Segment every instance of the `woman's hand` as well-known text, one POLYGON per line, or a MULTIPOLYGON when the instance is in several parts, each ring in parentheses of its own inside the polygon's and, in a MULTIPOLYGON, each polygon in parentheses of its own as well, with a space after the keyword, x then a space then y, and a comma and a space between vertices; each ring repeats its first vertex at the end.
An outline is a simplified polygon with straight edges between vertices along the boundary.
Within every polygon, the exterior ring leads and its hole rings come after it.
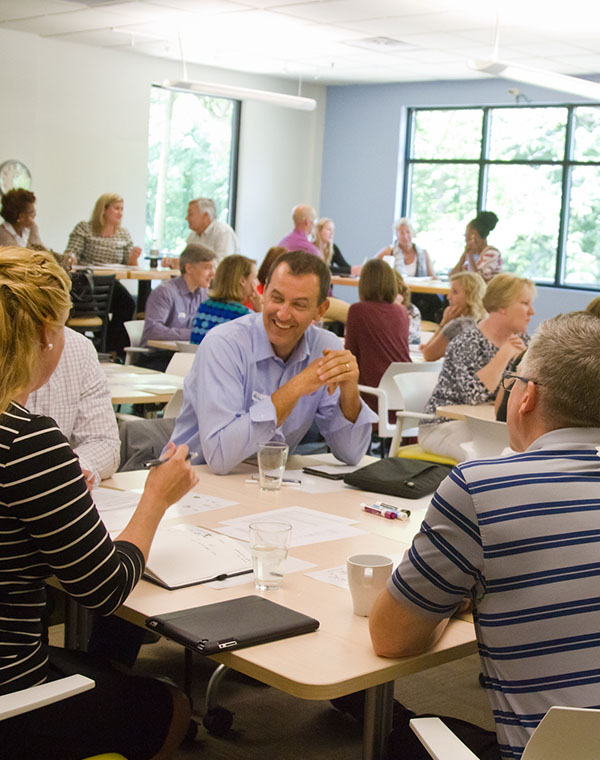
POLYGON ((508 338, 500 347, 498 353, 501 353, 505 359, 507 363, 521 353, 525 351, 526 347, 525 344, 518 334, 515 333, 508 338))
POLYGON ((152 467, 147 478, 144 491, 159 503, 165 505, 165 509, 186 494, 198 481, 197 475, 186 458, 188 454, 188 447, 184 444, 176 447, 174 443, 169 442, 166 450, 162 457, 165 463, 152 467))
POLYGON ((128 258, 128 265, 136 265, 139 257, 142 251, 141 247, 135 246, 130 250, 128 258))
POLYGON ((444 310, 443 315, 440 325, 441 327, 447 324, 454 319, 462 315, 462 311, 455 306, 448 305, 444 310))

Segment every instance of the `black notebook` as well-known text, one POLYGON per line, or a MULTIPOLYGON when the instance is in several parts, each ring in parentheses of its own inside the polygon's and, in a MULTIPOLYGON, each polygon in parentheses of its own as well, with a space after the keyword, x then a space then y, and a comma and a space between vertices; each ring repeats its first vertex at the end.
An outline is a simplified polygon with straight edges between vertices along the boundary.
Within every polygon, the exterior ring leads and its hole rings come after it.
POLYGON ((152 617, 146 620, 146 625, 153 630, 193 650, 207 655, 250 646, 314 631, 319 627, 319 621, 257 595, 251 595, 217 603, 152 617))

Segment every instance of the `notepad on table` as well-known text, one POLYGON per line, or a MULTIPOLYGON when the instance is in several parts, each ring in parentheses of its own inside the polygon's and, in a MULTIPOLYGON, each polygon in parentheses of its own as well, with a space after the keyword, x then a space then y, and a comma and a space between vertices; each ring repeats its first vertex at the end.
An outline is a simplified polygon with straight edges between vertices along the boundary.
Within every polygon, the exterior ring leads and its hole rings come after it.
POLYGON ((252 571, 252 562, 248 546, 240 541, 197 526, 185 525, 160 528, 155 534, 145 571, 146 578, 168 589, 174 589, 220 579, 252 571))

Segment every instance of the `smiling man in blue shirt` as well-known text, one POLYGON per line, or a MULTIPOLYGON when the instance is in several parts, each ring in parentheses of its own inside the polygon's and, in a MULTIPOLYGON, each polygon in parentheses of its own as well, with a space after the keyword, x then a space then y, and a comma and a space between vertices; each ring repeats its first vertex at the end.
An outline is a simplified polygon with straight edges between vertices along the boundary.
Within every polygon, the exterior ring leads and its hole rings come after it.
POLYGON ((251 314, 212 329, 200 346, 193 365, 184 383, 184 402, 171 440, 185 443, 199 455, 193 463, 206 462, 215 473, 225 474, 246 458, 256 453, 259 442, 284 439, 294 451, 314 420, 334 455, 348 463, 357 463, 367 449, 375 416, 361 401, 358 390, 358 368, 354 356, 344 349, 336 336, 311 324, 322 318, 328 306, 329 270, 319 258, 304 252, 292 252, 281 256, 267 278, 262 313, 251 314))

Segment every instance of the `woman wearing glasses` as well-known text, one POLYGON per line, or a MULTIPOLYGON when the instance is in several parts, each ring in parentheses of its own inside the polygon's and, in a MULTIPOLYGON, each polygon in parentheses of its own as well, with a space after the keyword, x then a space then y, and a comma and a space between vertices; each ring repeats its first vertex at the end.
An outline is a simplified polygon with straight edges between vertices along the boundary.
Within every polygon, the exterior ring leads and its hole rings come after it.
MULTIPOLYGON (((534 312, 532 302, 535 295, 535 286, 533 282, 510 273, 502 273, 493 278, 487 287, 483 300, 488 316, 476 325, 462 332, 450 342, 437 385, 424 411, 433 415, 439 406, 461 404, 475 405, 492 401, 495 397, 505 373, 513 368, 514 359, 525 350, 528 339, 526 329, 534 312)), ((464 445, 470 438, 466 423, 436 417, 419 427, 419 443, 428 451, 462 461, 468 457, 468 452, 464 445)))

